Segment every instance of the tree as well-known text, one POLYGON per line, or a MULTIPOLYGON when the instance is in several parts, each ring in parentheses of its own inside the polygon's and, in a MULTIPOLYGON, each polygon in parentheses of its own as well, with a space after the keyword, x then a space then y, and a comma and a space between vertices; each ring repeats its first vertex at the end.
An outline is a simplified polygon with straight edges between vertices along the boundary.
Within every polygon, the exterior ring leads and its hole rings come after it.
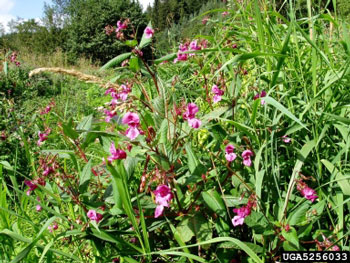
POLYGON ((98 1, 92 0, 70 0, 65 10, 68 16, 68 26, 67 24, 68 39, 66 46, 67 50, 75 57, 83 55, 89 56, 94 60, 98 60, 105 62, 114 57, 120 53, 125 52, 130 49, 115 39, 115 35, 107 36, 104 29, 106 25, 116 25, 118 20, 130 19, 131 23, 137 30, 137 36, 140 38, 144 29, 147 24, 146 15, 142 13, 142 9, 138 1, 122 0, 102 0, 98 1))

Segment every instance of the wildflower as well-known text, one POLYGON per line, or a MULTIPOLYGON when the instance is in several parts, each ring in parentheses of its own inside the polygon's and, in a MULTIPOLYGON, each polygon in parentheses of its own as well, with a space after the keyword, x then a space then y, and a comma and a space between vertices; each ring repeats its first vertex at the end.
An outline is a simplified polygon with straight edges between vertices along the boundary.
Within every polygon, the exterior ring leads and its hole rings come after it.
POLYGON ((207 16, 202 19, 202 24, 205 25, 206 25, 207 21, 208 23, 209 17, 208 18, 207 16))
POLYGON ((139 116, 135 113, 129 112, 127 112, 124 116, 121 123, 126 124, 130 127, 126 130, 126 135, 130 140, 134 140, 140 133, 139 129, 138 128, 140 124, 139 116))
POLYGON ((110 111, 105 109, 104 112, 106 115, 105 121, 107 122, 111 122, 110 121, 116 114, 114 111, 110 111))
POLYGON ((316 191, 314 189, 307 187, 306 187, 301 190, 301 193, 304 197, 312 202, 313 202, 319 197, 316 195, 316 191))
POLYGON ((156 209, 155 210, 155 218, 157 218, 163 214, 164 208, 164 207, 168 207, 170 206, 170 202, 173 198, 173 194, 170 189, 167 185, 159 185, 153 193, 155 194, 155 201, 157 205, 156 209))
POLYGON ((51 234, 53 231, 58 229, 58 225, 55 221, 52 226, 48 226, 48 228, 51 234))
POLYGON ((290 141, 292 140, 288 137, 286 136, 288 135, 284 135, 283 137, 282 135, 283 141, 283 142, 288 143, 292 142, 290 141))
POLYGON ((108 34, 108 36, 112 34, 114 30, 114 29, 111 25, 107 25, 106 27, 105 25, 105 32, 107 36, 108 34))
POLYGON ((178 62, 179 61, 186 61, 188 59, 188 55, 187 53, 183 53, 179 51, 177 54, 177 58, 174 59, 174 63, 178 62))
POLYGON ((99 223, 99 221, 101 221, 103 217, 103 215, 99 213, 98 213, 94 210, 89 210, 87 213, 87 217, 91 220, 93 220, 97 222, 95 223, 99 223))
MULTIPOLYGON (((267 94, 266 91, 263 90, 259 95, 259 93, 255 95, 253 99, 255 100, 261 98, 266 97, 267 94)), ((264 105, 265 104, 265 100, 261 100, 261 105, 264 105)))
POLYGON ((49 105, 45 107, 45 109, 40 112, 40 115, 48 114, 51 110, 51 106, 49 105))
POLYGON ((196 129, 200 127, 201 126, 201 122, 200 120, 195 118, 196 113, 198 112, 198 108, 196 104, 194 103, 189 103, 187 106, 187 111, 183 114, 183 118, 188 121, 188 123, 192 128, 196 128, 196 129))
POLYGON ((299 179, 297 182, 297 189, 303 197, 304 197, 312 202, 314 202, 318 197, 316 191, 308 186, 302 179, 299 179))
POLYGON ((151 28, 150 27, 146 27, 145 32, 144 30, 145 34, 145 37, 149 39, 150 38, 152 38, 154 34, 154 30, 151 28))
POLYGON ((222 16, 227 16, 229 14, 228 11, 224 11, 222 14, 222 16))
POLYGON ((230 144, 226 146, 225 151, 226 152, 225 157, 228 162, 231 162, 235 160, 237 156, 233 151, 234 151, 234 146, 230 144))
POLYGON ((50 129, 48 129, 43 133, 39 131, 38 132, 39 140, 37 141, 37 145, 40 146, 41 146, 42 142, 46 141, 48 138, 49 132, 50 134, 50 129))
POLYGON ((35 190, 37 187, 37 186, 34 182, 34 181, 25 180, 24 182, 29 188, 26 193, 27 195, 28 196, 29 196, 31 192, 35 190))
POLYGON ((37 205, 36 206, 36 211, 39 212, 43 209, 42 208, 39 204, 37 205))
POLYGON ((246 166, 251 166, 251 162, 252 163, 250 158, 253 154, 254 153, 250 150, 245 150, 245 152, 244 150, 242 154, 243 160, 243 164, 246 166))
POLYGON ((237 215, 232 219, 232 223, 234 226, 243 225, 245 217, 249 215, 250 215, 251 211, 251 207, 248 205, 237 209, 233 209, 233 213, 234 211, 237 215))
POLYGON ((131 89, 127 86, 123 84, 121 85, 122 91, 119 95, 119 97, 122 101, 126 101, 128 96, 128 93, 132 92, 131 91, 131 89))
POLYGON ((44 169, 43 174, 43 176, 47 176, 52 173, 54 172, 54 170, 52 166, 48 166, 44 169))
POLYGON ((191 127, 196 129, 200 127, 201 125, 201 121, 199 119, 193 118, 191 119, 190 120, 189 118, 188 123, 191 127))
POLYGON ((222 97, 222 96, 224 93, 224 91, 220 89, 219 89, 217 85, 213 85, 212 90, 213 93, 215 94, 213 98, 213 102, 216 103, 220 101, 221 101, 222 97))
POLYGON ((197 44, 197 40, 193 40, 190 44, 190 49, 196 51, 194 50, 199 50, 202 48, 197 44))
POLYGON ((127 28, 127 24, 125 20, 124 22, 118 21, 117 23, 117 27, 116 32, 119 32, 126 29, 127 28))
POLYGON ((110 148, 111 156, 108 157, 108 161, 111 162, 118 159, 124 159, 126 158, 126 154, 125 151, 118 149, 117 150, 113 141, 110 146, 110 148))
POLYGON ((184 52, 188 51, 188 43, 186 44, 187 43, 183 44, 180 44, 179 47, 179 51, 184 52))

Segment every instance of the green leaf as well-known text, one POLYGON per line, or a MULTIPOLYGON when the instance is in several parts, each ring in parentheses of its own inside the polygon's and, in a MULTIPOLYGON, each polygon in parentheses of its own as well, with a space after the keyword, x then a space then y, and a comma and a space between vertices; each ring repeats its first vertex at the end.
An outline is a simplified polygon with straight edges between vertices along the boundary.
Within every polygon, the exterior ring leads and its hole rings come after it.
POLYGON ((92 172, 91 170, 92 166, 91 160, 89 160, 89 162, 84 166, 83 170, 80 175, 79 185, 79 189, 80 193, 84 193, 86 190, 88 186, 89 182, 91 178, 92 172))
POLYGON ((153 61, 155 62, 153 63, 158 64, 165 61, 172 61, 177 55, 176 53, 172 53, 170 54, 169 54, 153 61))
POLYGON ((184 242, 186 242, 190 241, 193 236, 196 236, 197 241, 199 242, 208 240, 212 238, 212 230, 210 225, 208 221, 202 215, 196 214, 197 215, 189 216, 185 217, 176 228, 179 233, 181 236, 184 242))
POLYGON ((293 211, 290 214, 287 221, 289 225, 294 226, 292 225, 297 225, 303 222, 306 218, 306 213, 309 208, 309 204, 306 202, 303 203, 293 211))
POLYGON ((127 40, 123 43, 126 45, 130 47, 134 47, 137 46, 138 43, 137 40, 133 39, 135 40, 127 40))
POLYGON ((267 220, 261 212, 258 212, 252 211, 250 215, 245 218, 244 223, 245 223, 250 227, 254 229, 256 233, 261 234, 265 231, 269 229, 269 224, 267 220))
POLYGON ((106 64, 101 67, 99 71, 111 68, 118 65, 125 60, 130 57, 132 53, 130 52, 126 53, 121 54, 107 62, 106 64))
MULTIPOLYGON (((149 45, 152 41, 152 37, 150 38, 146 38, 146 36, 145 32, 144 32, 140 42, 139 48, 140 50, 145 47, 149 45)), ((151 21, 150 21, 147 26, 148 27, 153 29, 152 26, 152 25, 151 21)))
POLYGON ((226 216, 226 212, 224 203, 221 197, 217 191, 215 190, 208 190, 210 191, 202 192, 202 197, 206 205, 214 212, 218 215, 222 217, 226 216))
POLYGON ((322 159, 321 162, 325 165, 327 169, 333 176, 334 173, 334 177, 342 191, 344 195, 350 195, 350 185, 349 180, 345 179, 345 176, 330 162, 328 160, 322 159))
POLYGON ((264 99, 266 103, 271 105, 273 106, 291 119, 293 120, 304 128, 307 129, 307 127, 296 117, 286 108, 280 103, 276 101, 276 100, 271 97, 265 97, 264 99))
POLYGON ((6 170, 13 171, 13 167, 6 161, 0 161, 0 165, 2 165, 6 170))
POLYGON ((284 229, 282 229, 282 235, 285 239, 296 247, 299 248, 299 239, 298 239, 296 230, 292 227, 291 227, 288 232, 284 229))
POLYGON ((87 131, 91 129, 92 124, 93 114, 92 114, 90 115, 89 115, 83 118, 83 120, 77 125, 76 130, 78 130, 87 131))
POLYGON ((188 166, 191 173, 192 174, 196 175, 200 175, 205 171, 205 167, 200 163, 197 157, 193 151, 190 143, 187 143, 185 147, 188 159, 188 166))
POLYGON ((139 58, 137 57, 132 57, 129 62, 129 69, 135 72, 139 71, 141 66, 141 62, 139 58))
POLYGON ((78 138, 79 136, 79 134, 74 130, 73 129, 73 120, 74 119, 70 118, 67 123, 63 123, 62 125, 64 134, 70 138, 74 140, 78 138))

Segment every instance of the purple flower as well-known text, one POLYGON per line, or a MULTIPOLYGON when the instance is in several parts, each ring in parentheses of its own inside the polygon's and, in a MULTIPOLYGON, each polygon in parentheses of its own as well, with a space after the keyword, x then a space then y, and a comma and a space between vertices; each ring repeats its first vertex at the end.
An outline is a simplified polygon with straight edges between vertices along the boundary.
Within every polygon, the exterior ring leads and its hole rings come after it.
POLYGON ((31 192, 35 190, 37 187, 36 183, 35 185, 33 181, 25 180, 24 182, 29 188, 26 193, 28 196, 29 196, 31 192))
POLYGON ((201 121, 199 119, 193 118, 192 119, 188 119, 188 123, 191 127, 196 129, 200 127, 201 125, 201 121))
POLYGON ((202 48, 198 45, 197 40, 193 40, 190 44, 190 49, 196 51, 196 50, 200 50, 202 48))
POLYGON ((104 112, 106 115, 105 121, 107 122, 111 122, 110 121, 116 114, 114 111, 110 111, 105 109, 104 112))
POLYGON ((242 154, 243 160, 243 164, 246 166, 251 166, 251 162, 252 163, 250 158, 253 154, 253 152, 249 150, 245 150, 245 152, 244 150, 242 154))
POLYGON ((39 212, 43 209, 42 208, 39 204, 37 205, 36 206, 36 211, 39 212))
POLYGON ((217 85, 213 85, 212 89, 211 91, 215 94, 213 98, 213 102, 216 103, 220 101, 221 101, 222 97, 222 96, 224 93, 224 91, 220 89, 219 89, 217 85))
POLYGON ((233 151, 234 151, 234 146, 230 144, 226 146, 225 151, 226 152, 225 157, 228 162, 231 162, 235 160, 237 156, 233 151))
POLYGON ((312 202, 313 202, 318 198, 317 194, 315 190, 307 186, 307 187, 304 188, 300 191, 301 193, 304 197, 312 202))
POLYGON ((113 141, 110 146, 110 150, 111 156, 108 157, 108 161, 111 162, 118 159, 125 159, 126 157, 126 152, 122 150, 118 149, 117 150, 113 141))
POLYGON ((174 60, 174 64, 175 63, 179 61, 186 61, 188 58, 188 54, 184 53, 183 53, 179 51, 177 54, 177 58, 174 60))
POLYGON ((87 213, 88 218, 91 220, 93 220, 97 222, 95 223, 99 223, 99 221, 101 221, 103 217, 103 215, 99 213, 98 213, 94 210, 89 210, 87 213))
POLYGON ((243 225, 245 217, 247 217, 251 212, 251 206, 248 202, 247 206, 245 206, 238 208, 233 209, 233 213, 234 211, 237 215, 232 219, 232 223, 234 226, 243 225))
POLYGON ((46 141, 48 138, 48 137, 50 130, 47 131, 43 133, 42 134, 39 130, 38 132, 39 140, 37 141, 37 145, 40 146, 41 146, 42 142, 46 141))
POLYGON ((123 125, 124 124, 126 124, 130 127, 126 130, 126 135, 130 140, 134 140, 140 133, 140 132, 138 128, 140 124, 140 121, 138 115, 135 113, 129 112, 125 114, 122 120, 123 125))
POLYGON ((145 36, 147 39, 152 38, 154 34, 154 30, 152 28, 148 27, 147 26, 145 30, 144 33, 145 31, 145 36))
POLYGON ((155 218, 157 218, 163 214, 164 208, 164 207, 168 207, 170 206, 170 202, 173 198, 173 194, 170 189, 167 185, 159 185, 153 193, 155 194, 155 201, 157 205, 156 209, 155 210, 155 218))
MULTIPOLYGON (((267 94, 265 90, 263 90, 259 95, 259 93, 254 96, 253 99, 255 100, 261 98, 266 97, 267 94)), ((264 105, 265 104, 265 100, 261 100, 261 105, 264 105)))
POLYGON ((118 21, 117 23, 117 27, 116 32, 122 31, 123 30, 127 28, 127 24, 124 20, 124 22, 118 21))

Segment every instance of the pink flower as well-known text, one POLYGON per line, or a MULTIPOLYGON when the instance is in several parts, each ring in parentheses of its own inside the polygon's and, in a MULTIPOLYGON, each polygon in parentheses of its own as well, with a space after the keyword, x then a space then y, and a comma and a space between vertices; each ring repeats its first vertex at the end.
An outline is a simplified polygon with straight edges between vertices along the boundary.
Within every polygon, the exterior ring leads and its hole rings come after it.
POLYGON ((208 23, 209 17, 204 17, 202 20, 202 24, 205 25, 206 25, 207 21, 208 23))
POLYGON ((243 164, 246 166, 251 166, 251 162, 252 163, 250 158, 253 154, 253 152, 249 150, 245 150, 245 152, 244 150, 242 154, 243 160, 243 164))
POLYGON ((43 115, 49 113, 51 110, 51 106, 49 105, 45 107, 45 109, 40 112, 40 115, 43 115))
POLYGON ((135 113, 131 112, 127 112, 122 119, 122 123, 125 124, 126 124, 132 127, 136 127, 139 126, 140 121, 139 116, 135 113))
MULTIPOLYGON (((266 91, 263 90, 259 95, 259 93, 254 96, 253 99, 255 100, 261 98, 266 97, 267 94, 266 91)), ((265 104, 265 100, 261 100, 261 105, 264 105, 265 104)))
POLYGON ((188 51, 188 44, 180 44, 179 47, 179 51, 183 52, 188 51))
POLYGON ((28 196, 29 196, 31 192, 35 190, 37 187, 36 183, 35 185, 33 181, 25 180, 24 182, 29 188, 26 193, 28 196))
POLYGON ((157 205, 156 209, 155 210, 155 218, 157 218, 163 214, 164 208, 164 207, 168 207, 170 206, 170 202, 173 198, 173 194, 170 189, 167 185, 159 185, 153 193, 155 194, 155 201, 157 205))
POLYGON ((122 83, 121 88, 124 90, 119 94, 119 98, 123 101, 126 101, 129 93, 131 92, 131 89, 125 85, 123 84, 122 83))
POLYGON ((179 61, 186 61, 188 59, 188 55, 187 53, 183 53, 179 51, 177 54, 177 58, 174 60, 174 64, 175 63, 179 61))
POLYGON ((222 96, 224 93, 224 91, 220 89, 219 89, 217 85, 213 85, 212 90, 213 93, 215 94, 213 98, 213 102, 216 103, 220 101, 221 101, 222 97, 222 96))
POLYGON ((304 196, 304 197, 312 202, 313 202, 319 197, 315 194, 317 194, 315 190, 307 186, 307 187, 304 188, 300 191, 302 196, 304 196))
POLYGON ((118 159, 124 159, 126 158, 126 154, 125 151, 118 149, 115 148, 115 145, 113 141, 110 146, 110 148, 111 156, 108 157, 108 161, 111 162, 118 159))
POLYGON ((44 133, 41 133, 39 130, 38 132, 39 140, 37 141, 37 145, 40 146, 41 146, 42 142, 46 141, 48 138, 48 136, 50 132, 50 130, 45 131, 44 133))
POLYGON ((53 167, 49 166, 48 166, 44 169, 43 174, 43 176, 47 176, 52 173, 54 172, 54 171, 53 167))
POLYGON ((226 146, 225 151, 226 152, 225 157, 228 162, 231 162, 235 160, 237 156, 233 151, 234 151, 234 146, 230 144, 226 146))
POLYGON ((340 248, 336 245, 334 245, 331 249, 331 251, 340 251, 340 248))
POLYGON ((197 40, 193 40, 190 44, 190 49, 196 51, 194 50, 199 50, 202 48, 197 44, 197 40))
POLYGON ((107 122, 111 122, 110 121, 116 114, 114 111, 110 111, 105 109, 104 112, 106 115, 105 121, 107 122))
POLYGON ((196 104, 194 103, 189 103, 187 106, 187 111, 183 114, 183 118, 186 120, 189 119, 194 118, 199 109, 198 108, 196 104))
POLYGON ((187 120, 189 125, 193 128, 197 129, 198 128, 201 126, 201 122, 200 120, 195 118, 196 113, 198 112, 198 108, 196 104, 194 103, 189 103, 187 106, 187 110, 183 115, 184 120, 187 120))
POLYGON ((145 32, 144 30, 145 34, 145 37, 149 39, 150 38, 152 38, 154 34, 154 30, 151 28, 150 27, 146 27, 145 32))
POLYGON ((201 125, 201 121, 199 119, 193 118, 192 119, 188 119, 188 123, 191 127, 196 129, 200 127, 201 125))
POLYGON ((288 143, 292 142, 290 141, 292 140, 288 137, 286 136, 288 135, 284 135, 283 137, 282 135, 283 141, 283 142, 288 143))
POLYGON ((116 32, 122 31, 123 30, 127 28, 127 24, 124 20, 124 22, 118 21, 117 23, 117 27, 116 32))
POLYGON ((228 11, 224 11, 222 14, 222 16, 227 16, 229 14, 228 11))
POLYGON ((126 135, 130 140, 134 140, 140 133, 140 131, 138 128, 140 124, 140 121, 138 115, 135 113, 129 112, 125 114, 122 120, 123 125, 124 124, 126 124, 130 127, 126 130, 126 135))
POLYGON ((98 213, 94 210, 89 210, 87 213, 88 218, 91 220, 93 220, 97 222, 95 223, 99 223, 99 221, 101 221, 103 217, 103 215, 99 213, 98 213))
POLYGON ((39 212, 43 209, 42 208, 39 204, 37 205, 36 206, 36 211, 39 212))
POLYGON ((244 217, 238 216, 239 215, 235 216, 234 217, 232 220, 233 227, 234 226, 243 225, 244 221, 244 217))
POLYGON ((51 234, 53 231, 58 229, 58 225, 55 221, 52 226, 48 226, 48 228, 51 234))
POLYGON ((247 206, 241 206, 243 207, 233 209, 233 213, 234 211, 237 215, 232 219, 232 223, 234 226, 243 225, 245 217, 246 217, 251 214, 251 208, 252 204, 248 203, 247 206))

